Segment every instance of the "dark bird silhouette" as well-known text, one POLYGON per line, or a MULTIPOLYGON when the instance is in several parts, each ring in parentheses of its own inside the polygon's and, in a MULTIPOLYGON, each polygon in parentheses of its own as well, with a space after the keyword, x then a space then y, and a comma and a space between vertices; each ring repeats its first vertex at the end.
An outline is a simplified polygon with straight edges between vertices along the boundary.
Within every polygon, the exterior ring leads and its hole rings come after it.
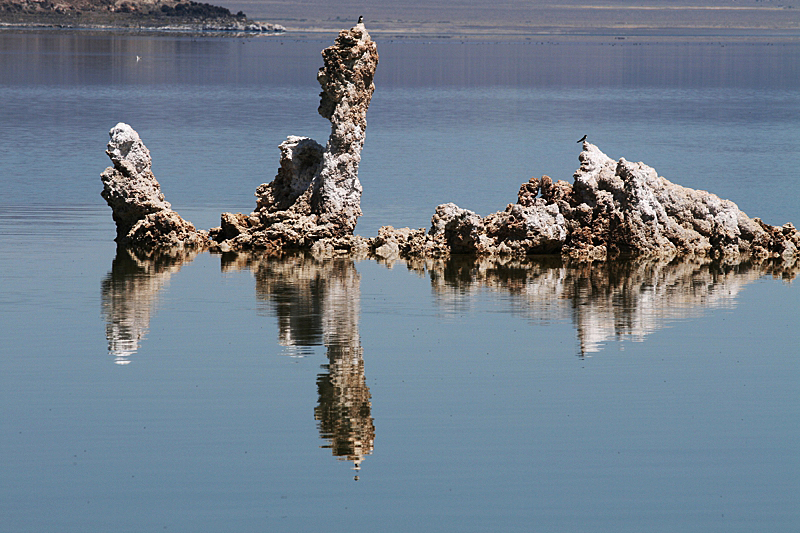
POLYGON ((579 143, 583 142, 587 139, 587 135, 584 135, 581 139, 576 142, 579 143))
POLYGON ((363 24, 363 16, 359 16, 357 24, 363 24))

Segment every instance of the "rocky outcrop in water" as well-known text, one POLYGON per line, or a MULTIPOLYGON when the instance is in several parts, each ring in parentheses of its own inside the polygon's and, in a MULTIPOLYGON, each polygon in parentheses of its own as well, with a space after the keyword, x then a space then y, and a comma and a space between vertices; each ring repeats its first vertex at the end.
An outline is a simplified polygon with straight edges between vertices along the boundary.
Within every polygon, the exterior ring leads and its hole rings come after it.
POLYGON ((212 230, 212 249, 223 251, 254 249, 266 250, 311 248, 315 243, 324 242, 324 246, 351 249, 356 241, 351 238, 361 212, 360 203, 362 188, 358 178, 358 169, 365 137, 366 115, 374 89, 373 79, 378 60, 377 48, 363 25, 359 23, 351 29, 341 31, 334 45, 322 51, 324 63, 317 76, 322 89, 318 114, 331 121, 331 134, 325 147, 306 137, 291 136, 280 145, 281 157, 278 174, 272 182, 257 187, 257 209, 249 215, 225 213, 221 218, 221 226, 212 230))
POLYGON ((112 209, 112 216, 116 224, 118 244, 149 248, 192 247, 206 247, 208 239, 207 232, 197 231, 195 227, 171 209, 171 204, 165 200, 159 184, 152 172, 150 152, 142 142, 137 132, 127 124, 119 123, 109 131, 110 138, 106 152, 113 164, 100 175, 104 186, 101 195, 112 209))
POLYGON ((622 159, 614 161, 589 142, 584 142, 580 158, 581 166, 574 175, 574 185, 563 181, 554 182, 547 176, 531 179, 520 187, 517 201, 502 211, 483 217, 453 204, 444 204, 437 207, 429 231, 383 227, 370 243, 377 256, 439 256, 455 253, 502 255, 562 254, 576 259, 603 260, 623 255, 663 257, 695 256, 734 260, 747 256, 795 258, 800 247, 800 234, 791 223, 778 228, 750 218, 733 203, 708 192, 690 189, 670 182, 644 163, 632 163, 622 159))
POLYGON ((646 164, 611 159, 589 142, 584 142, 573 184, 546 176, 531 179, 520 187, 516 201, 500 211, 484 217, 451 203, 437 206, 429 229, 383 227, 373 239, 353 235, 360 212, 361 186, 358 175, 366 127, 366 115, 374 89, 373 79, 378 61, 377 48, 362 23, 340 32, 334 45, 322 51, 324 63, 316 76, 321 86, 319 113, 331 122, 331 133, 325 147, 308 137, 290 136, 280 146, 280 167, 274 180, 256 188, 256 210, 249 214, 222 213, 220 227, 201 233, 171 210, 151 172, 149 154, 133 129, 122 123, 112 129, 108 152, 115 166, 103 172, 104 196, 114 211, 119 243, 146 246, 208 246, 215 252, 262 250, 270 252, 299 249, 328 254, 370 254, 387 259, 399 257, 439 257, 455 254, 514 256, 557 254, 580 260, 601 261, 622 256, 670 257, 705 257, 735 262, 745 258, 793 258, 799 256, 800 232, 790 223, 777 227, 747 216, 734 203, 710 193, 675 185, 646 164))

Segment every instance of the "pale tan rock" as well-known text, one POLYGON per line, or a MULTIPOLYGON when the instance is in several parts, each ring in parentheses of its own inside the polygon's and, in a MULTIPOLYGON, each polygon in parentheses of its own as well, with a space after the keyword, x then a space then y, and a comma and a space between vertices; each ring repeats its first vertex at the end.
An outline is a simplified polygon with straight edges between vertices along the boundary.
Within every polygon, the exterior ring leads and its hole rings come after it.
POLYGON ((696 256, 736 261, 746 256, 792 258, 800 247, 800 234, 791 224, 778 228, 750 218, 731 201, 721 199, 714 194, 677 185, 658 175, 654 169, 644 164, 611 159, 590 143, 585 143, 579 158, 581 165, 574 175, 574 184, 544 176, 540 179, 532 178, 521 186, 515 204, 509 204, 506 209, 484 217, 451 203, 438 206, 432 217, 430 231, 384 228, 372 242, 372 250, 382 256, 397 248, 403 256, 445 256, 453 253, 520 256, 546 254, 560 254, 581 260, 596 261, 624 255, 654 257, 668 259, 678 256, 696 256))
POLYGON ((158 182, 152 172, 150 153, 135 130, 125 123, 119 123, 109 131, 110 140, 106 151, 114 166, 106 169, 101 175, 104 188, 101 195, 112 209, 112 216, 116 224, 117 232, 116 240, 119 244, 138 246, 146 248, 165 247, 206 247, 208 240, 207 232, 199 231, 189 222, 182 219, 165 199, 158 182))
POLYGON ((229 222, 233 215, 224 214, 220 231, 212 230, 212 249, 299 249, 337 250, 337 244, 315 244, 324 239, 345 239, 352 235, 361 212, 360 203, 362 187, 357 176, 366 131, 366 115, 374 89, 373 79, 378 60, 377 47, 361 23, 348 30, 343 30, 336 39, 335 44, 322 51, 324 63, 317 76, 321 88, 319 114, 331 122, 331 133, 325 147, 306 137, 290 136, 280 146, 281 153, 280 168, 274 180, 256 188, 257 205, 249 220, 257 221, 249 226, 237 225, 235 234, 229 222))

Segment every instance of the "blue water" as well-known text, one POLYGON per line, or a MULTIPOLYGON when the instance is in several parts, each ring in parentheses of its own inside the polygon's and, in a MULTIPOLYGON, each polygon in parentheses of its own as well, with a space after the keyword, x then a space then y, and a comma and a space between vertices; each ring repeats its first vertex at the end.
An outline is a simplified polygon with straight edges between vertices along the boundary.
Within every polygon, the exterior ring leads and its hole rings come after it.
MULTIPOLYGON (((202 228, 217 225, 220 211, 251 211, 256 185, 271 180, 278 167, 278 144, 291 133, 326 139, 328 123, 316 114, 319 52, 330 40, 280 38, 255 40, 1 32, 0 37, 0 396, 0 531, 344 531, 795 531, 800 525, 800 401, 798 267, 771 263, 733 266, 649 262, 578 266, 547 258, 523 263, 465 262, 390 263, 367 260, 201 255, 147 258, 116 250, 110 211, 99 196, 108 130, 120 120, 132 124, 151 151, 154 171, 173 207, 202 228)), ((773 224, 799 220, 797 170, 800 166, 800 45, 727 43, 431 43, 378 41, 381 56, 360 175, 365 190, 358 233, 373 236, 381 225, 426 227, 436 204, 450 201, 487 215, 515 199, 518 186, 533 174, 571 180, 583 133, 610 156, 645 161, 673 182, 714 192, 773 224)))

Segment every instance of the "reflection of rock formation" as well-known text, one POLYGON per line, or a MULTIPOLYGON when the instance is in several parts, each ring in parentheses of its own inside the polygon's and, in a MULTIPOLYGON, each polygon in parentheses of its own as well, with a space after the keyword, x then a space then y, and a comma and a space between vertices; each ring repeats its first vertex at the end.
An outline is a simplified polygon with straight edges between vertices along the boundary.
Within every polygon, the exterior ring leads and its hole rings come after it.
POLYGON ((509 292, 513 296, 511 303, 519 314, 535 320, 572 320, 576 325, 581 355, 600 351, 605 343, 612 340, 642 341, 648 335, 677 320, 700 316, 706 309, 732 307, 739 292, 747 284, 766 275, 792 280, 800 270, 800 263, 746 262, 734 266, 706 261, 659 261, 654 259, 567 266, 557 258, 523 261, 494 259, 461 259, 411 261, 412 268, 429 272, 440 305, 462 308, 472 292, 484 289, 509 292))
POLYGON ((364 370, 363 351, 359 343, 355 345, 329 345, 328 353, 329 363, 327 367, 328 373, 319 375, 317 380, 319 403, 315 410, 315 417, 319 424, 320 435, 330 441, 326 447, 331 448, 333 455, 353 462, 355 470, 359 470, 364 457, 372 451, 375 434, 375 430, 371 414, 370 392, 367 385, 364 370))
POLYGON ((129 357, 138 351, 140 342, 147 332, 152 314, 160 291, 174 273, 178 271, 184 263, 193 260, 197 253, 184 250, 170 250, 170 253, 146 253, 119 246, 110 272, 102 282, 101 286, 102 298, 102 309, 105 316, 109 353, 115 357, 115 363, 126 364, 130 362, 129 357))
POLYGON ((319 404, 315 409, 315 418, 319 424, 320 435, 329 442, 325 447, 331 448, 333 455, 352 462, 357 471, 365 456, 372 452, 375 432, 371 411, 370 391, 366 383, 362 348, 359 331, 360 309, 360 278, 350 257, 321 260, 301 255, 281 259, 267 256, 245 255, 225 255, 223 259, 223 270, 249 268, 256 275, 256 297, 267 303, 278 318, 280 344, 298 353, 312 346, 325 344, 329 364, 323 366, 328 372, 318 375, 319 404))

